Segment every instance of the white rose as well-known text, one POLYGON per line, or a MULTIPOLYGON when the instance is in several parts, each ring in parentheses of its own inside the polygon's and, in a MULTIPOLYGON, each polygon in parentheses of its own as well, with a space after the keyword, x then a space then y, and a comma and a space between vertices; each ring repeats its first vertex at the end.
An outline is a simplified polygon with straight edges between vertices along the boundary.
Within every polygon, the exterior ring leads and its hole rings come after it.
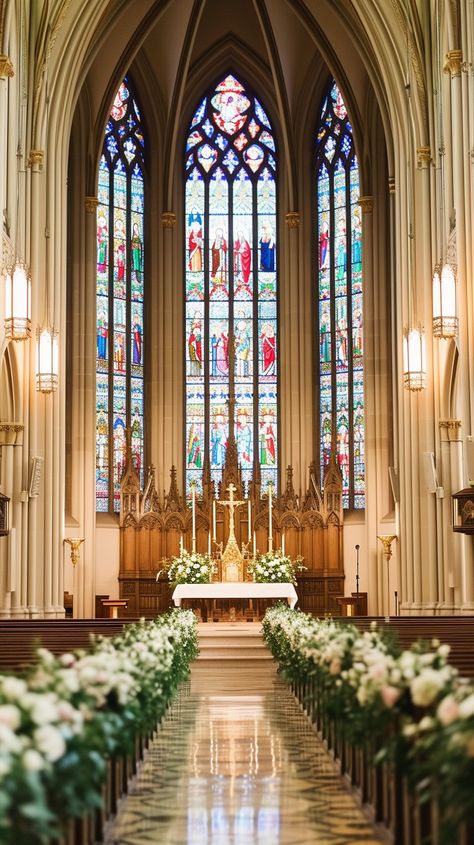
POLYGON ((432 669, 426 668, 416 677, 411 681, 410 688, 412 699, 415 705, 423 707, 429 706, 434 700, 445 684, 445 678, 437 671, 432 669))
POLYGON ((437 715, 442 724, 447 725, 459 718, 460 712, 459 704, 456 701, 452 695, 447 695, 440 703, 437 710, 437 715))
POLYGON ((22 758, 22 763, 25 768, 30 771, 39 771, 45 767, 45 761, 39 752, 33 749, 28 749, 23 753, 22 758))
POLYGON ((468 718, 474 715, 474 694, 472 694, 462 701, 459 706, 459 713, 462 718, 468 718))
POLYGON ((59 730, 50 725, 44 725, 35 730, 34 735, 34 740, 39 750, 45 757, 48 761, 53 762, 63 756, 66 750, 66 744, 62 735, 59 730))
POLYGON ((3 753, 16 753, 20 751, 22 746, 22 743, 19 737, 9 728, 5 725, 0 724, 0 746, 3 753))
POLYGON ((27 688, 26 682, 12 676, 6 676, 0 680, 0 687, 5 697, 13 700, 22 698, 26 692, 27 688))
POLYGON ((0 724, 2 724, 14 731, 17 729, 20 724, 21 720, 21 714, 18 708, 14 705, 4 704, 6 705, 0 705, 0 724))

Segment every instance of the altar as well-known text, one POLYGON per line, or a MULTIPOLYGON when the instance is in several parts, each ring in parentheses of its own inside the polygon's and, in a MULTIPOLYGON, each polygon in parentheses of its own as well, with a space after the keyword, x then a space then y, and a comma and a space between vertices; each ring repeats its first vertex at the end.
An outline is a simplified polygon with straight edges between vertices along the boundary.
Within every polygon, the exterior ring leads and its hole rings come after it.
POLYGON ((273 599, 278 598, 286 600, 291 608, 294 608, 298 600, 297 593, 292 583, 262 583, 240 582, 215 582, 207 584, 180 584, 176 586, 172 595, 175 606, 180 607, 183 599, 190 599, 201 600, 208 599, 212 600, 225 599, 273 599))

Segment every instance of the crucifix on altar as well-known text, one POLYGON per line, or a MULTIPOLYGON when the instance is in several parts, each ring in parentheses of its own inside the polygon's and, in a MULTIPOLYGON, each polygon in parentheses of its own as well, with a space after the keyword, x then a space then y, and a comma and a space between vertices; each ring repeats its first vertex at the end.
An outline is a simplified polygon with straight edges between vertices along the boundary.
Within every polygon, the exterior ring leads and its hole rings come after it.
POLYGON ((243 581, 244 558, 238 546, 235 534, 234 512, 237 507, 241 505, 246 504, 246 500, 238 500, 234 499, 234 494, 237 489, 233 483, 230 483, 227 489, 229 494, 229 500, 219 500, 219 504, 229 508, 229 535, 227 543, 221 559, 222 563, 222 580, 230 582, 243 581))

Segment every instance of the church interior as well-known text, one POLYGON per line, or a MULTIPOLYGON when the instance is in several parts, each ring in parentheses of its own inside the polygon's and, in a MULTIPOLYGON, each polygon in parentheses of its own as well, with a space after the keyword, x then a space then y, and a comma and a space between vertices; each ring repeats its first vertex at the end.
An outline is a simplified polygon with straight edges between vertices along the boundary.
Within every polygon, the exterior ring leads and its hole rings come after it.
MULTIPOLYGON (((301 564, 295 584, 300 609, 314 616, 417 617, 437 618, 474 616, 474 6, 464 0, 243 0, 235 7, 226 0, 4 0, 0 5, 0 198, 2 205, 2 250, 0 274, 0 622, 153 618, 173 606, 166 565, 184 549, 211 557, 221 581, 248 581, 256 556, 275 552, 301 564)), ((259 622, 266 605, 231 600, 198 604, 198 617, 212 623, 259 622)))

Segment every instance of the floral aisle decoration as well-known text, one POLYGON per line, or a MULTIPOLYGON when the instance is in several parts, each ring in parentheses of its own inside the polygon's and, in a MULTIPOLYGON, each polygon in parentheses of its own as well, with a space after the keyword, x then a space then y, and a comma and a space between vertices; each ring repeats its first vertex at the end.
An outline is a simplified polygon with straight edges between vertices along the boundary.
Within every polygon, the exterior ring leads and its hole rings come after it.
POLYGON ((203 584, 210 583, 216 572, 216 566, 209 555, 195 552, 189 552, 183 549, 179 556, 173 557, 166 564, 163 569, 157 573, 156 580, 164 573, 167 573, 170 582, 175 586, 179 584, 203 584))
POLYGON ((187 675, 190 663, 197 653, 196 619, 191 611, 174 610, 152 622, 143 621, 125 627, 123 633, 113 639, 97 638, 89 650, 55 656, 45 649, 38 649, 37 661, 23 678, 0 674, 0 841, 6 845, 36 845, 61 838, 68 819, 77 818, 101 806, 101 789, 106 774, 107 758, 129 755, 137 737, 155 729, 177 687, 187 675))
MULTIPOLYGON (((422 802, 436 798, 440 813, 440 843, 455 842, 461 823, 471 823, 474 814, 474 685, 458 677, 457 670, 448 663, 450 647, 435 640, 430 643, 418 643, 407 650, 400 650, 394 640, 373 626, 369 631, 361 632, 354 626, 329 620, 320 620, 281 605, 267 610, 263 623, 264 637, 287 680, 294 684, 307 684, 310 680, 317 707, 324 710, 318 718, 330 718, 343 727, 345 739, 354 745, 372 749, 374 764, 390 761, 398 765, 407 779, 413 794, 422 802)), ((315 701, 305 701, 310 708, 315 701)))
POLYGON ((262 554, 249 563, 247 570, 255 582, 260 583, 291 583, 296 586, 297 581, 296 574, 306 568, 301 564, 302 558, 298 557, 295 561, 280 551, 270 552, 262 554))

